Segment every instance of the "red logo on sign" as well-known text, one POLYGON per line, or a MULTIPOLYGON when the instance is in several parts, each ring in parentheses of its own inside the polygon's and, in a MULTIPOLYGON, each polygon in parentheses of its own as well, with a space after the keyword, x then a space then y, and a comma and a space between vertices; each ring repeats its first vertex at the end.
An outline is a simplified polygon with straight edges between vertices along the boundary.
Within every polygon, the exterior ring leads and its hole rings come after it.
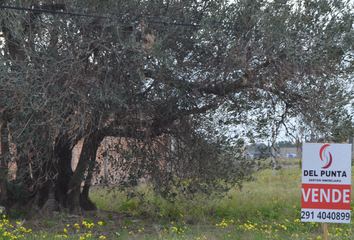
POLYGON ((322 146, 319 153, 321 161, 324 161, 323 157, 324 159, 325 157, 326 162, 325 166, 321 168, 325 169, 329 168, 331 166, 332 162, 332 156, 330 152, 326 150, 326 148, 331 145, 330 144, 326 144, 322 146))

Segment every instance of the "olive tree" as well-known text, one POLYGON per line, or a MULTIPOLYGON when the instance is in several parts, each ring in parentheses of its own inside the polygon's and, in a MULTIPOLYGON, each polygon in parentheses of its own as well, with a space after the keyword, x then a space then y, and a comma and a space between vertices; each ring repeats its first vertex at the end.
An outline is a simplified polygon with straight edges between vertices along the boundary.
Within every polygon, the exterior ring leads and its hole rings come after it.
MULTIPOLYGON (((1 4, 18 8, 1 8, 2 38, 0 67, 1 111, 1 166, 0 171, 1 191, 0 204, 28 204, 38 209, 56 210, 60 208, 76 212, 96 209, 88 195, 97 164, 97 150, 105 136, 115 136, 122 141, 114 146, 121 159, 111 159, 112 169, 124 172, 121 177, 121 186, 134 186, 139 178, 148 178, 155 182, 156 190, 166 197, 177 194, 169 188, 171 182, 182 189, 180 178, 190 180, 187 187, 190 192, 228 191, 229 187, 248 179, 253 166, 237 148, 229 149, 228 139, 217 133, 214 117, 221 109, 229 114, 227 118, 220 118, 219 125, 251 126, 247 136, 268 136, 277 132, 280 125, 287 126, 289 118, 300 115, 327 114, 312 101, 334 103, 337 97, 334 93, 330 99, 322 91, 334 88, 345 88, 346 74, 350 68, 352 41, 352 19, 349 5, 341 1, 304 1, 294 3, 290 1, 184 1, 60 1, 55 4, 50 1, 30 1, 2 0, 1 4), (82 139, 83 145, 77 168, 71 169, 72 149, 82 139), (16 163, 15 174, 10 174, 10 162, 16 163)), ((346 98, 343 91, 338 93, 338 97, 346 98)))

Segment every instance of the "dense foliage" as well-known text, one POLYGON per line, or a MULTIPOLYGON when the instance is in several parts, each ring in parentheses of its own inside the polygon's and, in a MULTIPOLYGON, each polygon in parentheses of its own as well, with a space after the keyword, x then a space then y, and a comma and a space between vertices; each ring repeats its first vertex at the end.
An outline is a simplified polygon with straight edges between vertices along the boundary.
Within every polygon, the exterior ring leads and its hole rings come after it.
POLYGON ((347 88, 347 73, 351 72, 352 30, 352 18, 350 5, 341 1, 268 1, 244 0, 236 2, 199 0, 161 1, 61 1, 55 4, 51 1, 28 1, 2 0, 1 5, 26 8, 28 10, 1 8, 2 36, 0 74, 1 146, 1 204, 30 204, 36 208, 55 210, 59 207, 75 212, 96 209, 87 196, 97 166, 96 153, 103 139, 109 135, 120 140, 113 146, 120 157, 110 159, 112 169, 120 172, 121 187, 134 186, 139 178, 147 178, 154 182, 157 190, 166 197, 174 196, 176 188, 191 193, 208 193, 212 190, 226 191, 229 187, 249 178, 253 166, 243 153, 242 145, 229 150, 230 139, 220 131, 226 125, 246 129, 242 134, 250 139, 274 137, 282 127, 292 127, 294 118, 302 122, 306 132, 327 133, 326 137, 347 137, 337 128, 343 124, 350 127, 346 111, 350 93, 347 88), (72 148, 83 139, 82 151, 76 170, 71 169, 72 148), (11 162, 16 163, 15 178, 11 179, 9 168, 11 162), (217 116, 222 111, 228 115, 217 116))

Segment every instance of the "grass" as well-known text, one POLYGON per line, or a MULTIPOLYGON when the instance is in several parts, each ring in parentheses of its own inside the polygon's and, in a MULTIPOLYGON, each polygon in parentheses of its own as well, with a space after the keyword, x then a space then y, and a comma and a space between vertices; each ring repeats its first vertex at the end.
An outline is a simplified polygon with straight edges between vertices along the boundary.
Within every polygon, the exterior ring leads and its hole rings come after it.
MULTIPOLYGON (((2 219, 0 223, 0 233, 1 239, 17 239, 9 234, 21 239, 141 239, 239 239, 323 239, 323 223, 304 223, 300 222, 301 197, 301 172, 298 167, 291 169, 284 169, 276 172, 276 176, 272 176, 272 171, 268 170, 255 174, 255 181, 245 183, 242 189, 232 189, 229 193, 229 197, 211 200, 201 197, 194 201, 178 201, 173 204, 164 200, 153 194, 150 188, 146 186, 141 187, 140 191, 144 193, 146 197, 144 203, 137 200, 127 200, 124 193, 110 192, 106 189, 97 188, 92 191, 90 197, 97 205, 100 211, 98 215, 90 217, 74 216, 62 214, 57 214, 52 218, 37 218, 27 222, 20 227, 20 219, 2 219)), ((353 221, 349 224, 328 224, 330 239, 353 239, 354 235, 352 231, 353 221)))

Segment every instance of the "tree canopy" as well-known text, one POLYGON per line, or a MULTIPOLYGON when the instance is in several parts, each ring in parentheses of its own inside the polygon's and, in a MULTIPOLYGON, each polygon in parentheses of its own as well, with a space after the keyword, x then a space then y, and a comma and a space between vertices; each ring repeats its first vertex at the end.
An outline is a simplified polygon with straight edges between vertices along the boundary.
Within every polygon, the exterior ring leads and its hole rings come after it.
POLYGON ((242 126, 245 130, 242 134, 250 139, 275 136, 282 126, 290 133, 295 118, 307 132, 316 132, 330 139, 345 139, 349 133, 342 131, 340 125, 351 129, 351 120, 346 107, 350 102, 349 77, 352 70, 353 19, 350 4, 343 1, 269 1, 243 0, 230 2, 202 0, 156 1, 113 0, 101 1, 28 1, 2 0, 0 5, 18 8, 1 8, 1 57, 0 61, 1 159, 0 179, 1 183, 0 203, 6 205, 15 203, 30 204, 36 208, 50 208, 47 203, 54 200, 59 206, 74 212, 96 208, 87 196, 97 163, 96 158, 97 150, 106 135, 125 140, 114 146, 122 158, 111 159, 113 170, 124 171, 120 185, 136 185, 137 179, 149 177, 165 196, 174 195, 167 186, 178 179, 193 179, 187 187, 192 192, 207 192, 210 186, 215 189, 225 190, 250 176, 252 165, 242 153, 242 147, 228 149, 227 138, 219 132, 223 125, 242 126), (71 169, 72 148, 83 139, 82 151, 76 170, 71 169), (15 179, 8 177, 10 162, 16 162, 15 179), (228 114, 217 117, 221 111, 228 114))

